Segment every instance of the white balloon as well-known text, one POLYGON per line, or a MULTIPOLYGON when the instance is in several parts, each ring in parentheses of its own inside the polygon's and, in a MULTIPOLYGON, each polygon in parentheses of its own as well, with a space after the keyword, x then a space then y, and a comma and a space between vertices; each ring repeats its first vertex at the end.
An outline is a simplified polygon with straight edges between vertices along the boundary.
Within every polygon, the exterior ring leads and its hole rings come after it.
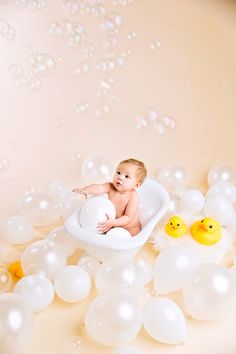
POLYGON ((84 179, 85 179, 87 183, 94 182, 102 180, 108 180, 112 178, 113 172, 113 168, 112 164, 104 159, 97 156, 88 156, 83 162, 81 168, 82 175, 84 179))
POLYGON ((93 278, 97 270, 100 266, 100 262, 95 258, 91 256, 83 256, 85 257, 81 257, 78 262, 77 265, 84 269, 90 276, 92 278, 93 278))
POLYGON ((79 216, 80 224, 83 228, 94 232, 98 232, 97 227, 98 223, 102 222, 106 220, 107 220, 106 214, 110 216, 110 218, 115 219, 116 213, 115 207, 111 201, 105 197, 97 196, 98 197, 93 197, 89 199, 88 200, 83 206, 80 211, 79 216))
POLYGON ((185 185, 188 179, 187 173, 185 168, 181 166, 168 166, 160 170, 158 175, 158 179, 163 186, 166 187, 169 192, 174 190, 185 185))
POLYGON ((186 212, 190 213, 195 214, 199 213, 203 208, 205 203, 205 198, 203 194, 199 190, 195 190, 194 189, 190 190, 186 190, 183 194, 180 199, 180 206, 183 211, 186 212))
POLYGON ((152 279, 153 277, 153 268, 150 262, 143 258, 139 258, 136 262, 134 262, 137 278, 140 283, 144 285, 148 284, 152 279))
POLYGON ((85 315, 85 327, 88 333, 94 340, 103 345, 113 347, 125 345, 130 342, 136 337, 140 330, 142 325, 142 314, 133 296, 117 292, 98 296, 91 302, 85 315))
POLYGON ((1 353, 6 354, 22 354, 26 353, 28 347, 32 336, 33 328, 33 313, 27 305, 25 301, 18 295, 10 293, 0 294, 0 333, 1 353))
POLYGON ((75 252, 74 251, 77 249, 77 241, 73 239, 72 238, 65 230, 64 227, 58 227, 54 229, 47 235, 47 239, 53 241, 56 245, 60 246, 67 257, 68 257, 75 252))
POLYGON ((122 347, 116 350, 114 354, 139 354, 139 352, 136 348, 129 346, 126 346, 122 347))
POLYGON ((143 311, 143 325, 148 334, 155 339, 163 343, 170 344, 177 344, 184 343, 187 338, 187 334, 186 321, 182 311, 177 304, 168 298, 164 298, 154 297, 149 300, 145 305, 143 311))
POLYGON ((227 229, 231 232, 233 237, 236 238, 236 211, 234 211, 233 215, 230 221, 227 225, 227 229))
POLYGON ((48 192, 33 192, 31 193, 27 193, 24 197, 22 201, 21 209, 21 213, 31 221, 34 226, 46 226, 51 224, 58 220, 59 216, 55 203, 53 199, 48 192))
POLYGON ((21 258, 21 262, 24 274, 28 275, 29 274, 41 274, 45 276, 50 279, 53 279, 57 271, 61 268, 66 264, 66 257, 61 247, 57 245, 55 245, 53 241, 47 240, 41 240, 33 243, 25 249, 23 253, 21 258))
POLYGON ((103 293, 108 293, 114 291, 131 292, 136 293, 140 290, 143 285, 142 281, 137 278, 136 268, 133 262, 126 262, 114 259, 110 260, 104 262, 97 271, 95 275, 95 284, 98 292, 103 293))
POLYGON ((11 216, 7 218, 3 224, 2 231, 3 237, 5 241, 11 244, 23 244, 28 242, 32 240, 34 237, 33 229, 31 223, 28 219, 24 217, 19 215, 14 215, 16 216, 11 216))
POLYGON ((232 168, 228 166, 220 165, 218 165, 214 167, 209 171, 207 179, 208 179, 208 183, 210 186, 218 182, 229 182, 234 183, 236 180, 236 171, 232 168))
POLYGON ((54 285, 55 291, 58 297, 62 299, 63 301, 72 303, 77 302, 85 298, 89 294, 91 287, 91 281, 89 276, 87 272, 82 268, 78 266, 74 265, 70 265, 62 268, 57 274, 54 280, 54 285))
POLYGON ((125 229, 121 227, 113 227, 115 228, 111 228, 106 234, 106 237, 110 237, 114 239, 122 239, 126 240, 131 238, 132 237, 130 233, 125 229))
POLYGON ((32 310, 34 312, 38 312, 43 310, 51 304, 54 298, 54 288, 50 280, 41 275, 33 274, 34 275, 29 275, 22 278, 17 282, 14 289, 14 293, 18 294, 26 301, 28 305, 32 310))
POLYGON ((204 214, 206 217, 210 217, 214 218, 222 225, 226 225, 231 222, 232 217, 234 212, 232 204, 226 199, 220 196, 215 196, 207 198, 204 209, 204 214))
POLYGON ((188 278, 183 289, 183 296, 186 309, 190 315, 199 320, 215 320, 230 312, 235 296, 235 286, 232 275, 230 271, 217 264, 211 263, 203 263, 205 264, 198 265, 188 278))
POLYGON ((178 245, 174 245, 166 248, 158 255, 154 263, 154 288, 159 295, 163 295, 179 290, 183 287, 186 277, 195 267, 197 263, 196 257, 193 251, 189 248, 182 246, 178 245))
POLYGON ((230 203, 234 203, 236 200, 236 188, 232 183, 226 182, 220 182, 212 185, 209 189, 206 195, 206 197, 219 196, 223 197, 229 201, 230 203))

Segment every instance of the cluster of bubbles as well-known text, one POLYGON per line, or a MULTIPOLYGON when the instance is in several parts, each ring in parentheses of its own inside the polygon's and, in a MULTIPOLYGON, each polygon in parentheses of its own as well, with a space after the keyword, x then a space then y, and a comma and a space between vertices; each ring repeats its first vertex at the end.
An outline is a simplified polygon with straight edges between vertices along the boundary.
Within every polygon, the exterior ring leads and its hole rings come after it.
POLYGON ((112 0, 112 4, 115 6, 124 7, 134 3, 136 1, 134 0, 112 0))
POLYGON ((147 117, 141 116, 136 117, 136 128, 140 130, 140 129, 144 129, 148 127, 149 125, 154 130, 160 135, 164 135, 165 134, 171 130, 175 129, 176 123, 174 119, 168 116, 158 116, 158 114, 156 110, 152 109, 148 111, 148 113, 147 117))
MULTIPOLYGON (((231 311, 236 293, 236 256, 232 268, 228 269, 213 262, 205 263, 198 259, 192 249, 181 244, 165 247, 155 258, 153 264, 144 258, 134 260, 108 259, 102 262, 87 254, 82 256, 72 264, 68 265, 67 260, 75 251, 78 245, 76 240, 72 239, 62 225, 58 226, 59 217, 63 219, 85 204, 61 181, 52 181, 46 190, 38 190, 32 189, 26 192, 22 199, 19 214, 10 216, 1 225, 1 236, 4 242, 1 247, 0 288, 0 324, 1 330, 0 335, 1 347, 4 352, 23 354, 27 349, 32 333, 34 319, 32 314, 45 310, 53 301, 55 294, 65 303, 76 303, 86 299, 91 292, 93 283, 96 292, 85 313, 84 323, 87 334, 98 343, 115 349, 115 354, 137 354, 136 349, 127 345, 136 338, 142 328, 155 340, 162 343, 173 345, 186 342, 188 335, 188 322, 184 314, 184 310, 195 319, 203 321, 211 321, 221 318, 231 311), (23 273, 16 280, 10 264, 13 259, 20 260, 23 273), (181 293, 183 301, 181 307, 167 296, 177 290, 181 293), (11 319, 16 316, 19 320, 17 328, 11 319), (21 250, 13 250, 16 245, 21 245, 21 250)), ((227 166, 216 166, 208 172, 208 182, 210 186, 209 198, 222 197, 230 203, 236 202, 236 171, 227 166)), ((82 161, 81 172, 86 182, 110 179, 113 167, 109 161, 97 156, 90 156, 82 161)), ((172 166, 161 170, 158 179, 172 192, 186 185, 188 178, 186 171, 183 167, 172 166)), ((192 206, 192 210, 197 210, 198 199, 190 193, 182 202, 185 205, 192 206)), ((83 337, 73 337, 73 348, 81 347, 83 337)), ((218 207, 217 201, 215 212, 218 207)))
POLYGON ((74 47, 76 48, 82 44, 86 37, 86 34, 84 26, 80 23, 67 20, 62 20, 64 21, 56 22, 52 22, 49 27, 48 31, 51 36, 53 37, 64 36, 66 39, 69 46, 74 47))
POLYGON ((13 0, 13 1, 17 7, 17 8, 22 9, 28 8, 34 12, 46 12, 48 11, 47 4, 47 0, 13 0))
POLYGON ((57 128, 62 128, 67 125, 71 122, 71 118, 69 117, 65 117, 63 118, 59 118, 54 121, 54 127, 57 128))
POLYGON ((127 38, 130 40, 135 39, 137 35, 138 34, 134 31, 130 31, 132 32, 128 33, 127 38))
POLYGON ((236 211, 234 207, 236 200, 236 172, 231 167, 223 165, 219 165, 212 168, 208 174, 208 189, 205 194, 201 191, 197 189, 191 189, 187 188, 188 176, 186 169, 182 166, 167 166, 159 171, 158 180, 164 185, 169 192, 171 199, 170 206, 165 218, 165 223, 172 215, 179 215, 186 223, 190 228, 194 221, 203 219, 205 217, 210 217, 216 220, 220 223, 222 230, 222 236, 220 241, 210 247, 200 244, 187 234, 179 239, 167 236, 164 225, 161 224, 153 236, 154 249, 161 250, 169 246, 175 244, 179 244, 193 248, 200 258, 206 261, 220 262, 231 247, 235 239, 236 227, 236 211))
POLYGON ((160 40, 156 39, 157 40, 153 40, 150 44, 149 47, 151 51, 155 51, 157 49, 161 47, 161 43, 160 40))
POLYGON ((42 86, 42 79, 51 75, 51 73, 55 70, 57 63, 60 60, 55 59, 50 55, 46 53, 41 53, 37 51, 33 48, 30 49, 29 58, 30 64, 28 72, 25 73, 23 67, 17 64, 12 64, 8 69, 10 74, 14 79, 17 86, 20 87, 26 87, 28 90, 35 91, 39 90, 42 86))
POLYGON ((0 19, 0 39, 7 43, 11 43, 14 39, 16 34, 15 31, 15 30, 9 23, 2 19, 0 19))
POLYGON ((93 15, 97 17, 103 16, 106 12, 106 8, 104 6, 104 0, 64 0, 63 3, 63 9, 68 13, 73 15, 82 14, 82 15, 86 14, 93 15))

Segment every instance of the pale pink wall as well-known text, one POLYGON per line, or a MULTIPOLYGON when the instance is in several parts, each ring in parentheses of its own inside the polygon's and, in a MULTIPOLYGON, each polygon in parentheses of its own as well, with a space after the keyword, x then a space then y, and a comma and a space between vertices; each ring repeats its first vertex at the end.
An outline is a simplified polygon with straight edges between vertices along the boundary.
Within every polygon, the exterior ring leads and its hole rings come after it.
MULTIPOLYGON (((95 1, 95 8, 99 2, 107 12, 112 10, 124 21, 114 34, 118 42, 113 51, 113 57, 110 49, 105 49, 103 43, 107 36, 101 26, 106 16, 96 16, 90 13, 73 13, 66 11, 62 4, 88 4, 90 1, 45 1, 47 9, 42 5, 41 11, 31 9, 35 1, 29 1, 25 7, 19 8, 16 0, 0 1, 0 159, 7 160, 8 166, 0 172, 1 220, 18 208, 24 190, 32 186, 43 189, 52 180, 59 179, 73 185, 80 181, 80 165, 84 158, 91 154, 103 157, 114 164, 121 159, 133 156, 145 161, 151 175, 157 174, 161 167, 171 163, 185 166, 191 175, 190 186, 204 188, 205 179, 208 169, 219 162, 236 167, 236 98, 236 67, 236 7, 234 1, 155 0, 131 1, 107 0, 95 1), (55 67, 45 76, 33 75, 34 83, 41 79, 41 87, 34 92, 30 87, 31 54, 34 47, 36 52, 49 54, 55 62, 55 67), (147 117, 150 109, 157 111, 161 121, 166 114, 174 119, 177 128, 166 130, 162 136, 153 127, 150 121, 146 129, 137 129, 136 117, 147 117), (66 22, 81 23, 87 32, 83 43, 70 48, 65 27, 66 22), (116 64, 120 56, 125 55, 124 65, 102 74, 97 68, 98 60, 109 56, 116 64), (23 68, 23 84, 19 87, 10 68, 13 64, 23 68), (112 80, 107 96, 98 97, 99 82, 112 80), (48 32, 53 21, 59 23, 64 32, 55 38, 48 32), (90 108, 86 114, 76 114, 75 107, 81 102, 89 103, 90 108), (85 60, 83 52, 90 43, 94 49, 94 55, 85 60), (100 118, 96 117, 95 110, 109 107, 109 113, 100 118), (76 73, 79 64, 88 65, 88 72, 76 73), (71 160, 75 153, 81 154, 81 158, 76 164, 71 160), (155 40, 159 41, 152 51, 155 40), (136 36, 130 39, 133 31, 136 36)), ((65 328, 78 320, 72 308, 70 315, 65 305, 65 312, 54 312, 57 304, 40 317, 37 323, 39 336, 35 338, 30 354, 52 352, 52 348, 59 354, 67 352, 68 344, 54 341, 47 343, 41 338, 57 336, 61 330, 66 340, 65 328), (44 316, 48 316, 49 327, 45 326, 44 316)), ((193 337, 191 353, 221 353, 221 336, 209 338, 210 351, 204 351, 201 335, 216 330, 223 336, 227 336, 228 348, 233 346, 235 335, 228 333, 231 319, 225 323, 199 327, 192 323, 193 337)), ((148 353, 158 353, 153 341, 148 346, 148 353)), ((172 354, 171 348, 158 345, 158 349, 172 354)), ((144 352, 147 339, 137 341, 144 352)), ((100 353, 96 346, 91 344, 93 352, 100 353)), ((187 353, 182 347, 174 353, 187 353)), ((102 353, 111 353, 108 349, 102 353)))

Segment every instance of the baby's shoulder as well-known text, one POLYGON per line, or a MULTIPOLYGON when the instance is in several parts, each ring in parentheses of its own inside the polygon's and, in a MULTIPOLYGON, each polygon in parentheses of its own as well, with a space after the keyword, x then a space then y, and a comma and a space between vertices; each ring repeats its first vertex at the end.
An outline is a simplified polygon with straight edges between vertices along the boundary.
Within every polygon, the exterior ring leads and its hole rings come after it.
POLYGON ((136 190, 133 190, 130 195, 130 200, 135 201, 137 201, 138 203, 139 199, 139 196, 136 190))

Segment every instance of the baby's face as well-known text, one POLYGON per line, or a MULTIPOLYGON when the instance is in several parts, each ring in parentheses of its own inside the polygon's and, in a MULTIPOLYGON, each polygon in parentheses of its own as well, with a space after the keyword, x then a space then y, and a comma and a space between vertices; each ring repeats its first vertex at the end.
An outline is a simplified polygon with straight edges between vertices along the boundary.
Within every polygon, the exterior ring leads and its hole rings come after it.
POLYGON ((137 188, 138 187, 137 174, 137 168, 134 164, 126 163, 118 166, 114 175, 113 180, 113 184, 118 191, 121 192, 131 191, 137 188))

